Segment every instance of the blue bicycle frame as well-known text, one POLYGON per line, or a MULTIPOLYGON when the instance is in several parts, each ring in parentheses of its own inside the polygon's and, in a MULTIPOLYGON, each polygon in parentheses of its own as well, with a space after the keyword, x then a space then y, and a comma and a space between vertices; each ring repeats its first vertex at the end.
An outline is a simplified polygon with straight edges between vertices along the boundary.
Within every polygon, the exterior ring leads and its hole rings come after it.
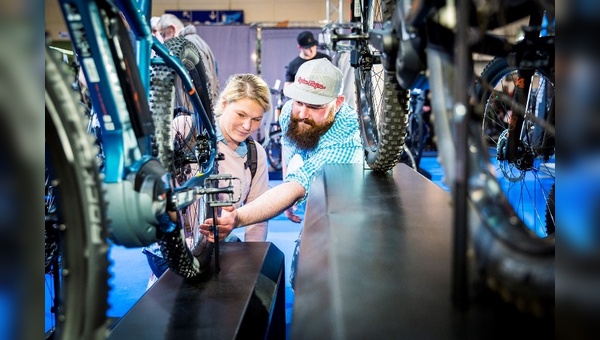
POLYGON ((204 180, 213 173, 217 151, 215 131, 185 68, 179 59, 170 55, 168 49, 152 35, 149 20, 151 9, 151 0, 130 1, 126 0, 110 1, 86 0, 59 0, 77 57, 85 75, 93 108, 97 112, 101 126, 105 161, 104 180, 109 206, 109 215, 117 228, 112 228, 119 243, 133 246, 146 245, 155 241, 154 228, 148 228, 148 224, 157 225, 157 216, 164 212, 169 200, 176 201, 177 208, 182 208, 193 201, 195 189, 204 186, 204 180), (173 196, 158 198, 156 192, 144 192, 139 186, 138 174, 142 168, 156 168, 157 159, 150 155, 150 137, 154 130, 148 103, 150 65, 166 65, 175 71, 189 95, 198 115, 194 117, 198 126, 202 126, 208 138, 210 152, 207 162, 201 167, 203 171, 175 190, 171 186, 171 182, 162 170, 153 175, 160 178, 166 190, 157 194, 173 192, 182 194, 178 199, 173 196), (129 25, 129 34, 136 46, 135 61, 128 52, 128 45, 121 42, 127 36, 118 22, 121 14, 129 25), (157 55, 151 58, 151 50, 157 55))

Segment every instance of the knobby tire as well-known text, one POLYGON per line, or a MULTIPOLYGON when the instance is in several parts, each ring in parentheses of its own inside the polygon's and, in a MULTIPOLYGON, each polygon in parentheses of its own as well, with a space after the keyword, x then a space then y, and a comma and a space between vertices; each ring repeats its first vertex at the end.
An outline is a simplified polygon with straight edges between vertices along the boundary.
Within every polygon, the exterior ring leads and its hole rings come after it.
MULTIPOLYGON (((401 88, 398 84, 395 76, 385 71, 380 63, 371 63, 378 58, 379 52, 369 45, 367 41, 357 41, 357 47, 361 61, 355 71, 355 77, 358 117, 365 154, 365 160, 372 170, 378 172, 384 172, 393 168, 400 160, 400 156, 403 150, 404 140, 406 134, 408 107, 408 92, 401 88)), ((370 1, 368 5, 363 4, 364 12, 362 17, 363 29, 366 33, 376 25, 380 25, 391 19, 396 6, 396 1, 378 1, 370 1)))
POLYGON ((45 124, 46 146, 50 164, 45 165, 51 167, 56 177, 51 180, 57 198, 56 202, 58 221, 62 234, 62 241, 60 245, 61 267, 61 278, 59 292, 59 304, 56 311, 59 321, 54 332, 55 339, 104 339, 107 334, 107 321, 106 317, 108 293, 109 265, 107 236, 108 238, 106 208, 96 158, 97 151, 92 138, 86 131, 86 124, 84 115, 72 89, 66 80, 64 66, 47 48, 45 58, 45 124))
MULTIPOLYGON (((198 158, 195 152, 202 134, 202 126, 174 70, 164 65, 152 65, 150 92, 150 105, 155 127, 155 143, 156 155, 165 167, 173 176, 174 185, 178 186, 202 170, 202 159, 198 158)), ((202 196, 193 204, 178 213, 179 228, 168 233, 159 230, 157 234, 161 251, 171 270, 183 277, 192 280, 201 277, 206 271, 211 259, 214 245, 198 232, 198 223, 211 215, 212 211, 202 196)), ((203 61, 195 45, 182 36, 166 40, 165 45, 182 63, 186 67, 210 121, 214 125, 210 88, 203 61)))

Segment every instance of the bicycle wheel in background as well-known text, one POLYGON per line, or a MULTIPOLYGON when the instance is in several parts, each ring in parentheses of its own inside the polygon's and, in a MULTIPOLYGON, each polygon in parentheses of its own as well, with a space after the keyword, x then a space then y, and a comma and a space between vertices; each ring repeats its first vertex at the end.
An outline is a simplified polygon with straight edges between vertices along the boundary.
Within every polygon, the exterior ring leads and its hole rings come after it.
MULTIPOLYGON (((203 166, 207 160, 208 143, 206 135, 189 97, 181 85, 181 81, 172 69, 163 65, 153 65, 150 84, 150 106, 154 117, 156 155, 167 170, 172 175, 174 187, 178 187, 189 179, 204 171, 203 166)), ((203 195, 194 203, 178 213, 179 222, 182 227, 177 235, 162 235, 160 243, 164 258, 168 259, 170 268, 183 277, 192 278, 202 274, 210 261, 214 245, 209 242, 199 233, 198 224, 211 215, 212 210, 208 207, 203 195), (176 245, 180 242, 185 242, 185 249, 176 245)), ((172 54, 178 57, 187 70, 192 80, 210 121, 215 126, 209 85, 203 61, 195 45, 183 37, 175 37, 164 42, 172 54)))
POLYGON ((86 132, 84 118, 77 100, 61 69, 64 65, 54 57, 50 51, 46 50, 45 91, 45 128, 47 159, 46 166, 49 170, 50 177, 48 182, 56 199, 55 210, 51 210, 46 217, 59 227, 61 235, 59 246, 60 266, 60 287, 55 287, 59 305, 54 306, 58 321, 54 330, 54 337, 69 339, 102 339, 106 337, 107 321, 106 317, 108 293, 108 254, 106 208, 101 187, 96 159, 97 150, 93 145, 92 137, 86 132))
POLYGON ((422 109, 425 95, 424 91, 419 91, 416 89, 411 92, 407 128, 404 145, 400 160, 414 169, 418 171, 424 145, 428 135, 426 131, 427 127, 424 121, 422 109))
POLYGON ((269 133, 269 139, 265 141, 263 145, 265 149, 269 163, 273 169, 273 170, 278 171, 282 171, 282 153, 281 136, 282 132, 280 129, 269 133))
MULTIPOLYGON (((554 135, 546 132, 542 126, 526 117, 523 131, 516 131, 522 135, 520 147, 521 152, 515 161, 510 161, 505 158, 510 116, 513 110, 501 97, 509 98, 513 96, 517 74, 516 68, 509 66, 506 58, 494 58, 484 69, 481 75, 481 83, 490 85, 478 87, 481 102, 484 106, 482 133, 487 145, 491 163, 495 170, 496 178, 521 220, 541 238, 554 233, 555 225, 554 198, 550 191, 555 182, 555 154, 554 135)), ((554 86, 549 79, 536 72, 529 93, 528 115, 535 115, 538 119, 546 121, 552 120, 551 105, 554 95, 554 86)))
MULTIPOLYGON (((358 64, 355 70, 355 76, 357 109, 366 162, 372 170, 382 172, 388 171, 399 162, 403 147, 406 132, 408 105, 408 92, 400 88, 395 77, 384 70, 381 61, 381 52, 369 44, 368 40, 357 40, 353 53, 357 53, 358 64)), ((396 1, 361 1, 361 21, 363 33, 367 33, 374 28, 381 28, 384 22, 390 20, 396 7, 396 1)))
POLYGON ((427 99, 428 88, 417 88, 412 89, 410 92, 410 99, 407 129, 407 133, 405 139, 405 144, 411 151, 414 157, 415 169, 419 168, 420 163, 427 140, 430 135, 429 128, 423 116, 426 114, 425 107, 427 99))

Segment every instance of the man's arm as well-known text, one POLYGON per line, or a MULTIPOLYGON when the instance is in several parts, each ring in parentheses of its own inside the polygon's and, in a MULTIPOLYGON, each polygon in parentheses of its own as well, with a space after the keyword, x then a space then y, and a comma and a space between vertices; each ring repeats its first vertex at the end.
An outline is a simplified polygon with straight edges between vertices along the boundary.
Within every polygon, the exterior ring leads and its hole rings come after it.
MULTIPOLYGON (((295 209, 295 208, 294 204, 293 204, 283 211, 284 215, 291 221, 295 223, 300 223, 302 220, 302 218, 294 213, 295 209)), ((282 178, 286 179, 287 171, 287 160, 283 154, 287 150, 284 144, 282 144, 283 149, 282 152, 282 178)))
MULTIPOLYGON (((290 207, 298 200, 305 196, 305 187, 294 181, 281 184, 270 189, 255 200, 237 209, 237 224, 235 227, 251 224, 270 219, 280 214, 285 210, 290 207)), ((221 224, 220 219, 218 224, 221 224)))

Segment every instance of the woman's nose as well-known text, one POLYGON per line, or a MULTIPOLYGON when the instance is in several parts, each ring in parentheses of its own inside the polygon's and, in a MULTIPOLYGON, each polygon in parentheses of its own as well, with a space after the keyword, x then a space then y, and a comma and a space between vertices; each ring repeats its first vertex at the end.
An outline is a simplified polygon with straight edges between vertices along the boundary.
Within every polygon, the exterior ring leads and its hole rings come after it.
POLYGON ((252 121, 251 119, 247 119, 243 121, 242 126, 245 130, 249 131, 251 129, 252 125, 252 121))

